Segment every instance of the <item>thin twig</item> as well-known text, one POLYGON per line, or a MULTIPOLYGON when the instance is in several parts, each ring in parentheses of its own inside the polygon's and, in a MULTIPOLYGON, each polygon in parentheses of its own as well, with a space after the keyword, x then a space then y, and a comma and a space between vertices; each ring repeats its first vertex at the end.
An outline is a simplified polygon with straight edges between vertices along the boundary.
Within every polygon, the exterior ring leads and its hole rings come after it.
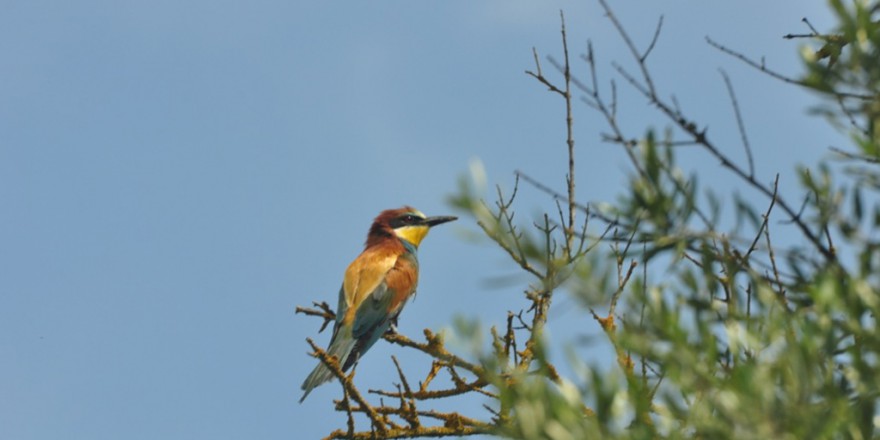
POLYGON ((802 22, 806 24, 811 31, 813 36, 817 36, 820 34, 817 30, 810 22, 806 17, 802 17, 802 22))
POLYGON ((485 372, 482 367, 476 365, 448 352, 443 345, 441 338, 428 329, 424 329, 424 334, 426 339, 426 343, 418 343, 399 333, 387 333, 382 337, 387 341, 401 346, 414 348, 427 354, 436 359, 446 363, 466 370, 472 373, 478 377, 485 377, 485 372))
POLYGON ((533 52, 536 66, 537 73, 533 72, 529 70, 526 70, 525 73, 535 78, 544 85, 548 87, 549 91, 560 94, 564 97, 566 95, 564 91, 558 88, 553 84, 545 77, 543 76, 536 48, 533 48, 533 52))
POLYGON ((774 252, 774 248, 772 244, 769 229, 769 223, 764 229, 764 234, 767 246, 775 283, 778 289, 778 294, 783 305, 787 305, 787 300, 786 300, 784 284, 780 281, 780 274, 777 266, 774 252))
POLYGON ((742 116, 731 80, 724 70, 719 70, 723 78, 731 100, 742 141, 747 157, 749 168, 749 176, 754 178, 755 170, 754 162, 749 141, 746 132, 742 116))
POLYGON ((564 71, 565 93, 567 139, 568 155, 568 174, 566 178, 567 182, 568 198, 568 224, 564 229, 564 233, 566 240, 565 253, 570 263, 572 260, 572 251, 574 236, 574 230, 576 210, 575 199, 575 161, 574 152, 575 142, 573 132, 573 115, 571 101, 571 76, 566 32, 564 14, 560 10, 562 40, 565 66, 564 71))
POLYGON ((756 236, 749 247, 745 255, 744 260, 748 262, 749 257, 756 248, 758 241, 762 235, 764 230, 767 226, 771 212, 776 202, 778 189, 779 175, 778 172, 774 181, 773 193, 769 207, 763 216, 763 221, 756 236))
POLYGON ((319 334, 327 327, 329 323, 335 321, 336 317, 335 313, 326 302, 313 302, 313 305, 318 309, 313 309, 297 306, 294 313, 302 313, 308 316, 316 316, 321 317, 325 320, 319 330, 319 334))
POLYGON ((421 426, 416 407, 415 398, 407 380, 396 357, 392 355, 392 360, 397 370, 403 391, 398 393, 400 401, 400 414, 402 418, 407 421, 412 429, 417 429, 421 426))
POLYGON ((651 96, 656 97, 656 92, 653 81, 641 54, 640 54, 638 50, 621 23, 608 5, 605 0, 599 0, 600 3, 607 17, 609 18, 630 51, 632 55, 636 60, 640 60, 639 64, 642 74, 646 81, 647 88, 651 95, 651 96))
MULTIPOLYGON (((774 78, 786 83, 810 88, 809 85, 802 81, 784 75, 766 67, 763 62, 759 63, 749 58, 743 54, 735 51, 720 44, 708 37, 705 38, 708 44, 724 53, 734 57, 740 60, 750 66, 774 78)), ((855 93, 834 90, 826 92, 836 96, 858 99, 867 101, 875 99, 875 96, 855 93)))
POLYGON ((830 150, 848 159, 863 161, 868 163, 875 164, 880 163, 880 158, 856 154, 848 152, 836 147, 831 146, 830 150))
POLYGON ((661 31, 664 17, 660 14, 655 32, 650 43, 648 47, 640 58, 640 62, 645 62, 645 61, 654 48, 659 38, 661 31))
POLYGON ((633 260, 623 279, 619 284, 618 288, 612 296, 612 297, 609 309, 609 316, 613 315, 617 305, 617 303, 625 287, 628 283, 634 271, 638 265, 637 261, 633 260))

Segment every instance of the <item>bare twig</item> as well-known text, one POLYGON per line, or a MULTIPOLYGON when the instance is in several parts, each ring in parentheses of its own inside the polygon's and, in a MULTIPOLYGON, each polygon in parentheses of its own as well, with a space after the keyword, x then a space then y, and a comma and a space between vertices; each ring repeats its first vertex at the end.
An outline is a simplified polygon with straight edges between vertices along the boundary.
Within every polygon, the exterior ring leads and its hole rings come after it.
POLYGON ((749 257, 756 248, 758 240, 759 240, 767 226, 771 212, 776 202, 778 189, 779 175, 778 172, 774 181, 773 192, 769 206, 763 217, 763 221, 756 236, 749 247, 744 257, 745 262, 748 263, 749 257))
POLYGON ((659 38, 661 31, 663 23, 663 15, 661 15, 658 20, 657 26, 654 34, 650 43, 648 47, 640 58, 639 57, 640 62, 645 62, 645 61, 654 48, 659 38))
MULTIPOLYGON (((750 66, 774 78, 786 83, 809 88, 809 85, 802 81, 786 76, 766 67, 763 61, 759 63, 739 52, 733 50, 716 42, 707 36, 706 40, 708 44, 722 52, 738 59, 750 66)), ((875 96, 862 94, 834 90, 827 93, 834 95, 847 98, 851 98, 863 100, 874 100, 875 96)))
POLYGON ((383 336, 386 341, 402 346, 416 349, 425 353, 436 359, 451 365, 461 368, 470 372, 479 378, 485 377, 485 372, 482 367, 478 366, 450 353, 446 350, 440 337, 428 329, 424 329, 424 334, 426 339, 426 343, 420 343, 413 341, 400 333, 388 334, 387 333, 383 336))
POLYGON ((560 94, 564 97, 567 96, 565 92, 557 87, 548 80, 547 78, 543 76, 537 51, 534 47, 533 52, 536 68, 537 73, 527 70, 526 69, 525 73, 535 78, 540 82, 546 86, 547 86, 549 91, 560 94))
POLYGON ((817 36, 820 34, 817 30, 810 22, 806 17, 802 17, 802 22, 806 24, 811 31, 812 36, 817 36))
POLYGON ((325 320, 319 330, 319 334, 327 327, 329 323, 335 321, 336 317, 335 313, 326 302, 313 302, 313 305, 318 309, 312 309, 299 306, 296 306, 295 313, 302 313, 309 316, 316 316, 321 317, 325 320))
POLYGON ((407 421, 412 429, 418 429, 421 425, 417 411, 414 395, 396 357, 392 355, 392 359, 398 373, 403 391, 398 393, 400 401, 400 416, 407 421))
MULTIPOLYGON (((436 418, 444 422, 444 426, 421 427, 417 430, 405 429, 397 429, 386 431, 380 438, 384 440, 418 438, 459 437, 486 434, 491 431, 491 425, 483 423, 479 425, 470 425, 466 422, 470 420, 454 413, 445 413, 433 412, 436 418)), ((323 440, 377 440, 377 435, 372 432, 360 432, 349 436, 345 431, 336 430, 323 440)), ((432 411, 427 413, 420 412, 420 415, 432 415, 432 411)))
POLYGON ((778 295, 783 305, 787 304, 784 285, 780 279, 780 274, 776 262, 774 250, 771 240, 769 229, 769 224, 764 227, 764 234, 774 277, 773 279, 778 289, 778 295))
POLYGON ((600 3, 607 17, 609 18, 630 51, 634 59, 638 60, 639 67, 646 82, 647 90, 652 97, 656 97, 656 90, 653 81, 642 56, 629 36, 623 26, 605 0, 599 0, 600 3))
POLYGON ((342 406, 347 415, 347 427, 349 436, 353 436, 355 432, 354 418, 350 402, 350 397, 347 389, 343 386, 343 393, 342 406))
POLYGON ((880 163, 880 158, 862 155, 852 153, 848 152, 836 147, 831 146, 830 150, 848 159, 857 160, 872 164, 876 164, 880 163))
POLYGON ((628 283, 634 271, 638 265, 638 261, 632 260, 630 266, 627 271, 625 276, 619 283, 618 288, 612 296, 611 302, 609 308, 609 316, 613 315, 617 305, 617 303, 625 287, 628 283))
POLYGON ((750 146, 742 116, 731 80, 724 70, 720 70, 729 94, 734 111, 737 123, 747 158, 749 167, 749 176, 754 178, 755 173, 754 162, 750 146))
POLYGON ((498 395, 485 389, 488 384, 485 380, 478 379, 470 382, 460 381, 454 381, 456 386, 452 388, 435 390, 423 390, 411 391, 408 395, 399 391, 395 392, 380 390, 369 390, 370 393, 387 397, 399 398, 403 397, 412 398, 420 401, 436 399, 441 399, 449 397, 462 395, 473 391, 488 397, 497 399, 498 395))
POLYGON ((573 133, 573 117, 571 101, 571 76, 567 40, 565 26, 564 14, 560 10, 561 28, 565 67, 564 71, 567 137, 568 157, 568 174, 566 178, 567 182, 568 198, 568 224, 564 230, 566 240, 565 253, 570 263, 572 260, 572 251, 574 236, 574 230, 576 210, 575 199, 575 166, 574 149, 575 143, 573 133))
POLYGON ((636 155, 633 148, 638 143, 625 140, 622 129, 619 127, 617 119, 617 93, 616 84, 613 80, 610 82, 611 88, 611 102, 607 104, 599 92, 598 83, 598 77, 596 69, 595 58, 592 43, 588 41, 587 50, 587 55, 582 57, 587 63, 589 67, 592 87, 589 87, 578 81, 573 80, 572 84, 588 95, 583 98, 584 102, 601 113, 614 133, 613 135, 605 136, 606 140, 622 144, 630 162, 637 171, 641 177, 647 176, 636 155))

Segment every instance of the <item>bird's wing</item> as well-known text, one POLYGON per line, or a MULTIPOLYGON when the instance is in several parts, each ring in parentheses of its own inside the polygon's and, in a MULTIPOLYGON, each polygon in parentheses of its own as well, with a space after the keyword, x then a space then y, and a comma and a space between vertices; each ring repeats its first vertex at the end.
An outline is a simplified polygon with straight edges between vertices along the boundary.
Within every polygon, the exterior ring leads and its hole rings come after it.
POLYGON ((355 315, 365 300, 376 293, 382 296, 386 288, 380 286, 385 280, 385 276, 394 266, 397 260, 397 255, 368 249, 352 262, 346 271, 344 280, 340 295, 339 307, 337 313, 342 324, 353 323, 355 315))
POLYGON ((390 325, 389 308, 394 301, 395 295, 386 282, 386 277, 393 269, 398 259, 396 253, 384 252, 379 249, 368 249, 352 262, 347 269, 341 291, 333 340, 346 340, 351 343, 349 351, 341 358, 343 371, 347 371, 358 361, 361 355, 365 352, 377 341, 390 325), (345 329, 342 336, 336 334, 345 329))
POLYGON ((382 333, 386 331, 391 322, 398 314, 408 298, 415 290, 418 279, 418 272, 417 267, 409 258, 401 257, 396 259, 394 266, 384 275, 383 280, 361 303, 355 313, 353 325, 353 335, 357 338, 365 336, 372 338, 376 336, 373 332, 377 331, 382 333))
POLYGON ((342 370, 346 371, 358 362, 362 354, 369 350, 388 329, 391 323, 391 316, 388 311, 388 307, 394 296, 391 290, 387 288, 386 282, 381 282, 359 305, 353 312, 351 322, 351 339, 353 343, 352 348, 342 364, 342 370))
POLYGON ((383 282, 363 301, 355 313, 352 330, 352 334, 355 339, 360 339, 364 337, 370 339, 374 336, 372 332, 385 332, 387 326, 390 322, 389 307, 394 296, 392 291, 387 287, 386 283, 383 282))

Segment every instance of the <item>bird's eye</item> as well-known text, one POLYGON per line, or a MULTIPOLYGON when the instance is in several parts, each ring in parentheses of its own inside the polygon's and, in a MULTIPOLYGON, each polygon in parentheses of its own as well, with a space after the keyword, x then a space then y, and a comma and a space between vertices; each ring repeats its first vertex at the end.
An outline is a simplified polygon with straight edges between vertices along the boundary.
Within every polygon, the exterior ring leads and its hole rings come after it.
POLYGON ((420 216, 409 214, 403 214, 393 220, 392 225, 395 228, 412 225, 419 225, 424 219, 420 216))

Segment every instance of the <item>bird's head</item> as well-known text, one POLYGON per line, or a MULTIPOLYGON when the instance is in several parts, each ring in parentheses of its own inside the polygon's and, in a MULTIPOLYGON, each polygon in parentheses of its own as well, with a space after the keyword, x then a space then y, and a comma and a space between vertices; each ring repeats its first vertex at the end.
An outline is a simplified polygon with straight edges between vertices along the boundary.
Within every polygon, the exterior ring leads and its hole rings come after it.
POLYGON ((370 230, 367 241, 367 247, 390 237, 397 237, 408 242, 417 247, 427 234, 431 227, 458 219, 453 216, 443 216, 427 217, 421 212, 409 206, 405 206, 401 208, 383 211, 375 219, 370 230))

